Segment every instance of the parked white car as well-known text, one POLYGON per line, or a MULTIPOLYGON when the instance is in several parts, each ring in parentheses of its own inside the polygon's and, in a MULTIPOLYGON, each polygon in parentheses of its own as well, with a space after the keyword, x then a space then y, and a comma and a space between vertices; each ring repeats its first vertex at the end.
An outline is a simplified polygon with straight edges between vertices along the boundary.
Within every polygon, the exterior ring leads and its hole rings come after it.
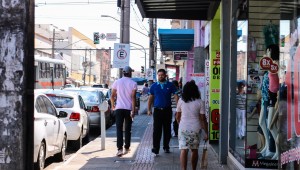
POLYGON ((62 90, 55 89, 57 90, 49 90, 44 92, 50 99, 53 103, 58 111, 63 111, 67 113, 69 115, 65 118, 61 118, 61 119, 64 123, 66 126, 68 134, 68 141, 71 141, 71 144, 74 150, 79 150, 82 146, 82 140, 84 139, 88 141, 89 139, 89 122, 88 115, 86 111, 86 107, 82 98, 78 93, 62 90))
POLYGON ((35 91, 34 104, 34 157, 35 169, 39 170, 44 168, 45 160, 49 157, 54 155, 58 161, 63 161, 65 158, 65 154, 67 143, 67 130, 65 125, 61 119, 67 116, 67 112, 60 112, 58 113, 55 107, 49 98, 45 94, 37 93, 35 91))

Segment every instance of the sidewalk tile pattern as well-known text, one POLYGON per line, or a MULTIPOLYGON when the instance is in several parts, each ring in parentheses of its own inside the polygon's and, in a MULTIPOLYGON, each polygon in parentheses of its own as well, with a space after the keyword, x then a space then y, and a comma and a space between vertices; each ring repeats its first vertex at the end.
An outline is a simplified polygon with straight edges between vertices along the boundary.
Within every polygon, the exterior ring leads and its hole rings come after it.
MULTIPOLYGON (((76 169, 85 170, 133 170, 180 170, 180 151, 178 148, 178 138, 172 138, 170 142, 170 149, 171 153, 164 153, 161 148, 159 155, 155 156, 151 151, 152 145, 152 138, 153 128, 152 117, 145 115, 139 115, 135 117, 132 129, 132 137, 130 151, 129 153, 120 157, 116 157, 116 134, 115 125, 109 128, 106 133, 106 143, 105 150, 101 150, 101 136, 100 136, 86 145, 81 149, 72 157, 62 165, 54 170, 62 169, 60 170, 78 170, 76 169)), ((218 163, 217 155, 216 155, 208 144, 208 169, 219 170, 228 168, 227 166, 223 166, 218 163)), ((201 145, 199 149, 199 160, 197 169, 200 169, 201 152, 204 147, 201 145)), ((188 169, 192 169, 189 161, 188 169)), ((190 153, 189 158, 190 160, 190 153)))

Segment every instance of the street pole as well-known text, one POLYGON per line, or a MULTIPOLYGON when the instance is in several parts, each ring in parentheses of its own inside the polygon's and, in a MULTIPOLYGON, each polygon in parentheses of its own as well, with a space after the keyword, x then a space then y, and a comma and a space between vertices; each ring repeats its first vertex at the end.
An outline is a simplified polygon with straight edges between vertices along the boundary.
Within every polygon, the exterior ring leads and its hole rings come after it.
POLYGON ((89 50, 90 54, 89 68, 89 85, 91 85, 91 50, 89 50))
POLYGON ((87 65, 86 66, 87 58, 87 49, 85 49, 85 58, 83 63, 85 64, 83 64, 84 74, 83 79, 84 83, 84 87, 86 84, 86 80, 85 82, 86 76, 86 71, 87 67, 86 69, 87 65))
MULTIPOLYGON (((130 44, 129 43, 130 39, 129 41, 130 34, 129 30, 130 26, 130 0, 121 0, 121 14, 120 31, 120 43, 130 44)), ((122 76, 122 68, 120 68, 119 71, 119 78, 123 77, 122 76)))
MULTIPOLYGON (((133 42, 129 42, 131 43, 139 46, 143 48, 145 56, 145 63, 144 68, 146 73, 146 48, 145 50, 144 46, 141 45, 133 42)), ((150 65, 149 64, 149 66, 150 66, 150 65)))
POLYGON ((54 54, 55 44, 55 29, 53 29, 53 33, 52 44, 52 52, 51 57, 54 58, 54 54))
POLYGON ((154 40, 153 38, 154 34, 153 19, 154 18, 150 18, 149 21, 149 28, 150 32, 149 37, 150 40, 149 45, 149 69, 151 66, 151 61, 154 60, 154 40))

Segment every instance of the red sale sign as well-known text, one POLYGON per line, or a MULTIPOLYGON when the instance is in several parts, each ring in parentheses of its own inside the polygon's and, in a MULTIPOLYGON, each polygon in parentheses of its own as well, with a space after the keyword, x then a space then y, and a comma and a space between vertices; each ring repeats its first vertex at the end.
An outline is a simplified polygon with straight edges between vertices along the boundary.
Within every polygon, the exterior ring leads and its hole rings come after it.
POLYGON ((260 64, 260 68, 263 70, 267 70, 271 72, 272 73, 277 73, 279 70, 278 64, 272 62, 274 61, 269 57, 265 56, 266 57, 262 57, 259 63, 260 64))

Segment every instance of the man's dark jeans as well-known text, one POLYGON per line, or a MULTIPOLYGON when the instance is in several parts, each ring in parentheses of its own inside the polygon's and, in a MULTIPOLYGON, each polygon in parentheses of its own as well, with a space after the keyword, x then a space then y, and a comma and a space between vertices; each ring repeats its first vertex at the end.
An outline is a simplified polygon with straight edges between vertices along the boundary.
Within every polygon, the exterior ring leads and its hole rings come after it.
POLYGON ((122 109, 119 109, 115 110, 116 125, 117 139, 117 146, 118 150, 123 148, 124 141, 123 140, 123 123, 125 119, 125 149, 129 149, 131 140, 131 129, 132 123, 131 112, 130 110, 122 109))
POLYGON ((164 134, 163 137, 163 149, 169 149, 169 144, 171 137, 171 131, 172 113, 172 108, 170 107, 168 107, 163 109, 155 108, 154 107, 153 120, 154 118, 153 127, 153 148, 158 154, 160 147, 160 142, 162 134, 162 130, 164 134))

